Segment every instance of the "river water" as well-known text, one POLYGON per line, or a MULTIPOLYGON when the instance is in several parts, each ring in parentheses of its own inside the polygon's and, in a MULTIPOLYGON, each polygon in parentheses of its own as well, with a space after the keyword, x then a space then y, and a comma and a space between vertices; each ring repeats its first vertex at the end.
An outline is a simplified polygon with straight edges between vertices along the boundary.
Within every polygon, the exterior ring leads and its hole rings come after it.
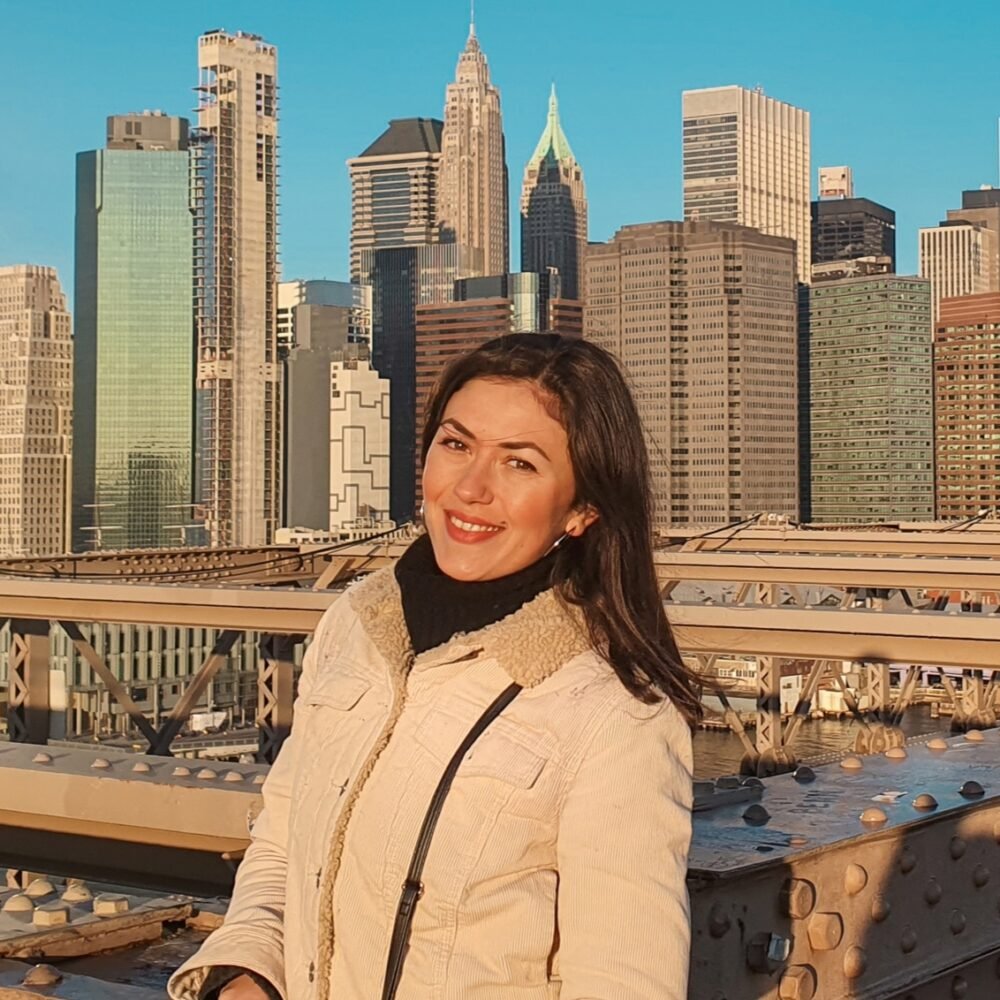
MULTIPOLYGON (((805 763, 852 751, 859 725, 852 719, 840 721, 828 719, 803 722, 797 733, 793 750, 799 761, 805 763)), ((738 773, 744 749, 738 737, 730 732, 698 730, 694 736, 694 769, 696 778, 710 778, 738 773)), ((901 727, 909 740, 948 733, 949 719, 931 719, 929 706, 917 706, 908 710, 901 727)), ((748 731, 752 741, 754 734, 753 730, 748 731)))

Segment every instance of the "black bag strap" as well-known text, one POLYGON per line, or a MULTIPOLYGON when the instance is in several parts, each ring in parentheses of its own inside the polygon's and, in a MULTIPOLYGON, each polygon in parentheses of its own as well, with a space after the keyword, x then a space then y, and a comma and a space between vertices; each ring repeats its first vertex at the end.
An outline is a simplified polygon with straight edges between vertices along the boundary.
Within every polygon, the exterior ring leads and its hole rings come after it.
POLYGON ((515 698, 522 688, 515 683, 506 688, 486 710, 470 730, 449 762, 437 786, 423 821, 398 904, 389 953, 381 1000, 391 1000, 395 997, 401 975, 416 905, 423 892, 421 878, 432 838, 446 798, 459 767, 471 747, 487 728, 515 698))

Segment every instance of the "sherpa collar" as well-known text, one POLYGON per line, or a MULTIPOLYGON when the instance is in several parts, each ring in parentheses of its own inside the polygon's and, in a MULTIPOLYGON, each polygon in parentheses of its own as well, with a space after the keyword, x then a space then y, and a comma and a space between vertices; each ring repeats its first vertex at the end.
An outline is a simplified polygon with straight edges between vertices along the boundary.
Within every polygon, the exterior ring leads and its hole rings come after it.
MULTIPOLYGON (((540 684, 570 660, 591 648, 582 612, 575 608, 565 606, 550 588, 510 615, 477 631, 456 636, 444 644, 421 654, 415 660, 420 665, 448 662, 476 654, 496 660, 514 682, 526 688, 540 684)), ((388 567, 372 574, 349 589, 348 596, 365 630, 394 673, 405 673, 415 661, 404 617, 399 586, 392 568, 388 567)))

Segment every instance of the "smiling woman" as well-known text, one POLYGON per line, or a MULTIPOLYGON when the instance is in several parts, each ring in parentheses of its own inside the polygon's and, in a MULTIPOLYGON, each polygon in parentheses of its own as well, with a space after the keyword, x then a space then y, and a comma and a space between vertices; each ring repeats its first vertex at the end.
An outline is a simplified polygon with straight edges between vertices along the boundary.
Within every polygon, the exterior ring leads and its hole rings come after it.
POLYGON ((257 820, 225 923, 171 980, 174 1000, 227 1000, 369 998, 388 1000, 611 1000, 685 1000, 690 933, 685 882, 692 791, 690 722, 699 714, 695 686, 676 651, 655 583, 646 450, 634 403, 614 359, 592 344, 555 335, 511 335, 453 361, 431 394, 423 443, 426 528, 395 566, 359 583, 324 616, 305 659, 292 734, 264 786, 265 808, 257 820))

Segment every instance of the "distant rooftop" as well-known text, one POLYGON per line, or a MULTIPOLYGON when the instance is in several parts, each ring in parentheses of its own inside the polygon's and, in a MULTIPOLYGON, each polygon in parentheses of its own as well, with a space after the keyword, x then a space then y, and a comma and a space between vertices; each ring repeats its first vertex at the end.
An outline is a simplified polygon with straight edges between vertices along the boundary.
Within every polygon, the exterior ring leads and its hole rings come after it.
POLYGON ((379 136, 359 157, 370 157, 397 155, 419 152, 436 153, 441 151, 442 120, 430 118, 391 119, 388 129, 379 136))

